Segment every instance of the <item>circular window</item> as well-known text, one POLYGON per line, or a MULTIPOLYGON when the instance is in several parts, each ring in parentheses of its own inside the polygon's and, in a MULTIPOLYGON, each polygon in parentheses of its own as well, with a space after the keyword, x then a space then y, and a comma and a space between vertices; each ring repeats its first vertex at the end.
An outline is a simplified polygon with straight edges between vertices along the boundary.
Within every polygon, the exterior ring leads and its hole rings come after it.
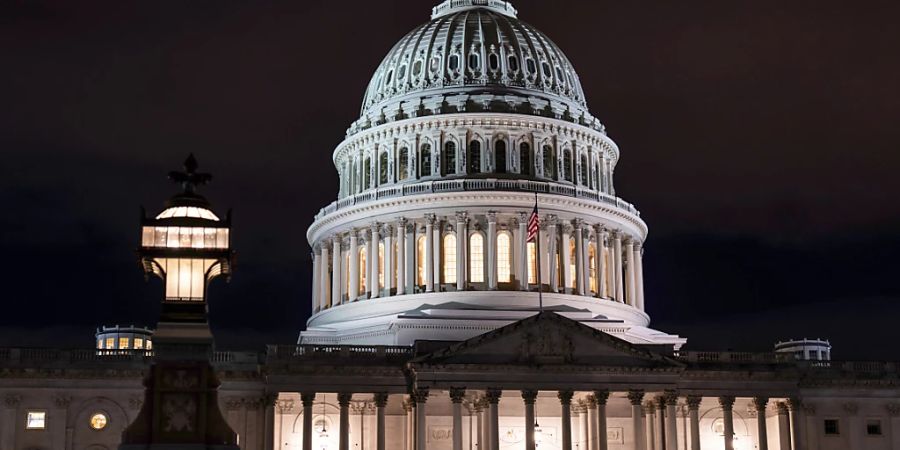
POLYGON ((103 413, 96 413, 91 416, 90 421, 90 427, 95 430, 101 430, 105 428, 108 424, 108 420, 107 416, 103 413))

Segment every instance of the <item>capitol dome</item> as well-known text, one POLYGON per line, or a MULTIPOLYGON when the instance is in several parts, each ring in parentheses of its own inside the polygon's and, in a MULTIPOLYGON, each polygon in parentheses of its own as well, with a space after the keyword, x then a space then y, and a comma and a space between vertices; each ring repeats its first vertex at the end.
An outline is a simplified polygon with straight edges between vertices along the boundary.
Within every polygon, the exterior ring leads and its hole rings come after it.
POLYGON ((589 114, 580 81, 570 61, 548 37, 534 27, 518 19, 517 12, 509 2, 498 0, 448 0, 433 8, 432 20, 420 25, 401 39, 390 51, 376 70, 365 93, 360 119, 350 127, 349 134, 384 123, 409 117, 467 111, 485 111, 508 112, 560 118, 602 130, 602 125, 589 114))
POLYGON ((520 21, 512 4, 498 0, 447 0, 432 9, 431 21, 419 26, 397 43, 378 67, 364 95, 362 113, 332 155, 340 181, 336 200, 319 211, 307 232, 313 259, 312 315, 298 341, 304 344, 408 345, 420 339, 463 340, 519 320, 544 308, 632 342, 681 346, 684 339, 649 329, 649 317, 644 311, 642 256, 648 229, 636 208, 615 193, 614 176, 620 149, 588 111, 579 78, 560 49, 535 28, 520 21), (537 202, 541 226, 535 240, 528 232, 529 215, 537 202))

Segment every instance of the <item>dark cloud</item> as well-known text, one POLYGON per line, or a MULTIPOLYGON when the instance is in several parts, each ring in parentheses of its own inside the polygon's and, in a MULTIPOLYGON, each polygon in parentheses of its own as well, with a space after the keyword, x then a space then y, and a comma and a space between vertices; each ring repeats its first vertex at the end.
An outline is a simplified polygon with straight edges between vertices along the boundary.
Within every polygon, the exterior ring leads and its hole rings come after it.
MULTIPOLYGON (((90 3, 15 1, 0 6, 0 100, 0 204, 0 278, 5 309, 0 327, 72 326, 82 330, 86 346, 96 324, 152 323, 158 310, 159 282, 145 283, 135 263, 139 205, 155 210, 172 191, 163 176, 192 151, 216 179, 205 192, 221 210, 233 206, 238 268, 231 284, 216 283, 211 290, 213 322, 224 344, 240 348, 294 340, 308 313, 310 265, 305 230, 317 210, 334 199, 338 186, 330 155, 357 114, 366 83, 382 57, 403 34, 428 18, 429 2, 396 0, 377 2, 198 2, 90 3)), ((842 357, 868 357, 860 336, 897 340, 895 327, 878 328, 893 311, 896 288, 900 181, 900 129, 894 123, 900 115, 900 31, 892 21, 900 12, 897 2, 716 2, 515 1, 522 17, 551 36, 575 63, 591 107, 623 150, 616 180, 619 194, 638 205, 652 232, 647 247, 648 302, 655 326, 688 334, 694 348, 745 345, 766 348, 772 341, 800 333, 833 338, 842 357)))

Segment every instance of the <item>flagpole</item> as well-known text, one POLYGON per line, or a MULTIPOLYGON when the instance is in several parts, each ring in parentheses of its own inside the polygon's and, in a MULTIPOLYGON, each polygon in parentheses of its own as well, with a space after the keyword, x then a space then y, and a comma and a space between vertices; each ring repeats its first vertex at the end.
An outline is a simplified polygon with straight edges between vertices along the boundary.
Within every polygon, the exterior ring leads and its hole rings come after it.
MULTIPOLYGON (((540 243, 541 239, 540 230, 540 226, 538 226, 538 230, 535 237, 536 245, 536 254, 537 276, 537 280, 539 296, 539 312, 543 312, 542 285, 541 269, 542 263, 542 257, 540 243)), ((538 195, 535 191, 535 210, 538 210, 537 206, 538 202, 538 195)))

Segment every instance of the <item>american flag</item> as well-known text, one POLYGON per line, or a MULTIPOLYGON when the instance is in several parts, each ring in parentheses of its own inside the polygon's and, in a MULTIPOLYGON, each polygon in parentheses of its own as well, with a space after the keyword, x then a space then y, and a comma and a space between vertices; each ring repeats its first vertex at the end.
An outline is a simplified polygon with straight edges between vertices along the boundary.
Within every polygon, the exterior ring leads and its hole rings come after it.
POLYGON ((530 242, 535 241, 538 234, 539 228, 539 220, 537 202, 536 202, 533 210, 529 218, 527 226, 527 237, 526 242, 530 242))

